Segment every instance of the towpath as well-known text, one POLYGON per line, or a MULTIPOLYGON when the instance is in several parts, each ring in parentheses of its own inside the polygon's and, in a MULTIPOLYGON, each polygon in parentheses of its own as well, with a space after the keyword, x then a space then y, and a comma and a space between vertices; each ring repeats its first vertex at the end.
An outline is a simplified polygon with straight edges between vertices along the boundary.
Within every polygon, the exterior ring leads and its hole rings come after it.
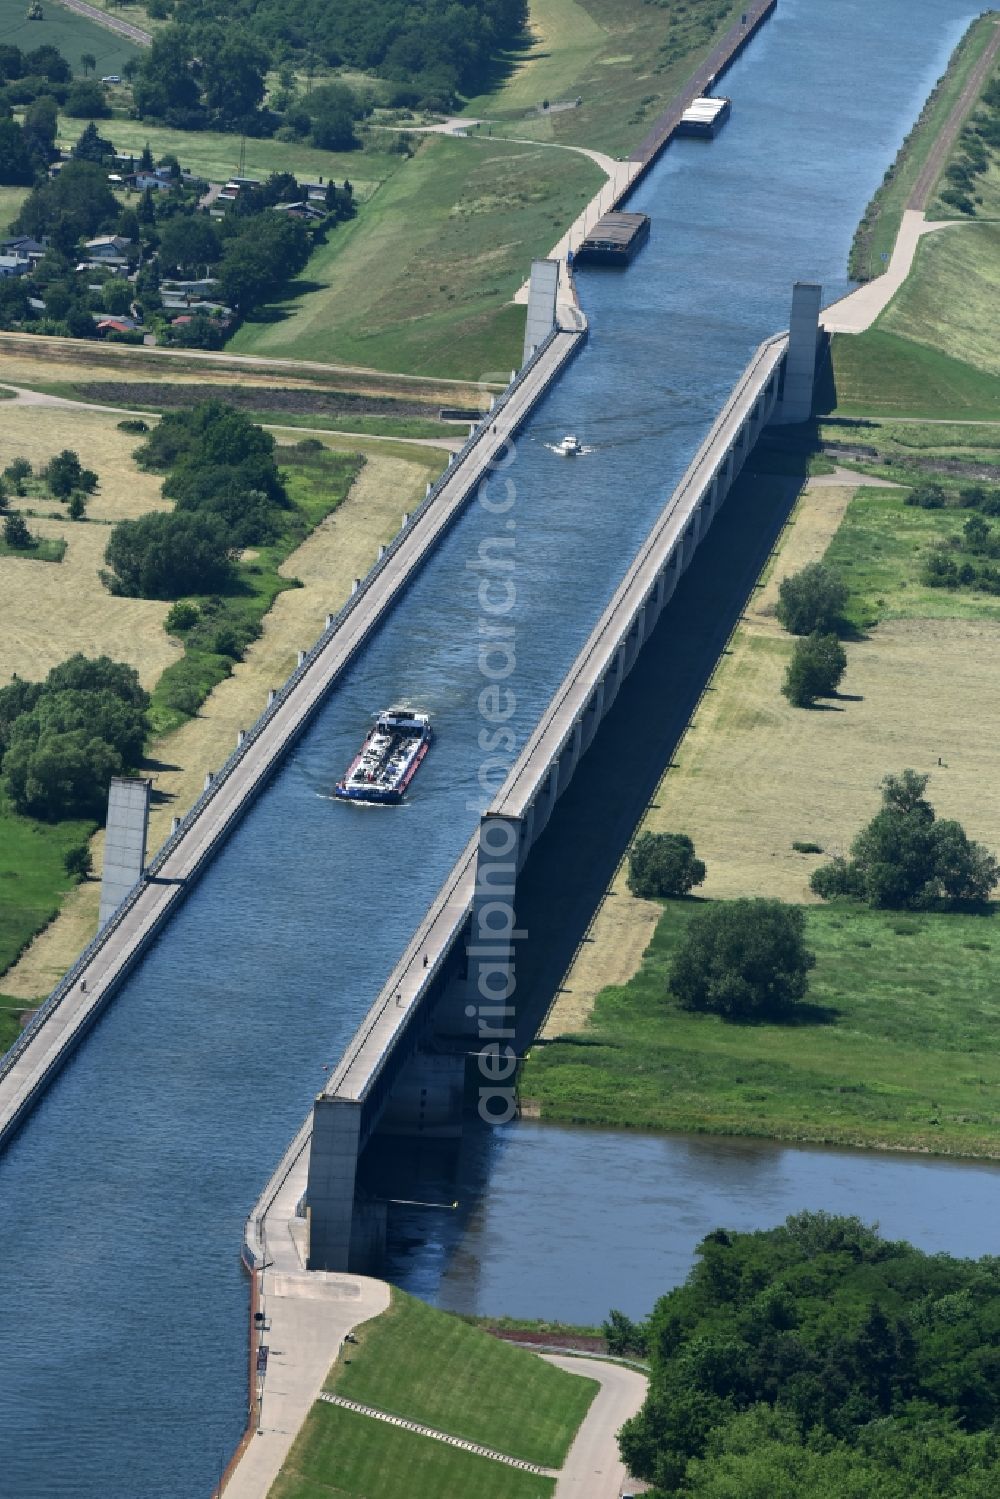
POLYGON ((868 330, 884 310, 909 275, 920 239, 927 234, 955 226, 952 222, 927 222, 922 211, 906 209, 888 269, 879 277, 863 285, 825 310, 822 316, 822 324, 828 332, 857 334, 868 330))

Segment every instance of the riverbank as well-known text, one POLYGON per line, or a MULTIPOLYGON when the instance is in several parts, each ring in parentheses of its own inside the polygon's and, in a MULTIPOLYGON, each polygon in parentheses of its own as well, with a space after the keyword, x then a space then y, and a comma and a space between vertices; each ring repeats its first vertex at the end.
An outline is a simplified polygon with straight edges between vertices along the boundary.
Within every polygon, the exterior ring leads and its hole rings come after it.
POLYGON ((850 907, 808 907, 805 942, 818 958, 809 989, 807 1014, 799 1024, 741 1026, 681 1010, 666 989, 671 961, 689 921, 697 918, 703 901, 664 902, 640 970, 629 982, 602 991, 586 1029, 534 1046, 521 1078, 522 1100, 551 1121, 757 1138, 984 1159, 1000 1159, 1000 1069, 991 1040, 1000 1016, 1000 950, 990 917, 876 912, 850 907))
POLYGON ((868 281, 881 275, 892 254, 905 209, 924 211, 963 121, 975 105, 983 79, 992 64, 992 57, 999 42, 995 13, 988 12, 974 21, 951 57, 950 62, 888 171, 884 181, 866 208, 851 248, 849 271, 853 280, 868 281))

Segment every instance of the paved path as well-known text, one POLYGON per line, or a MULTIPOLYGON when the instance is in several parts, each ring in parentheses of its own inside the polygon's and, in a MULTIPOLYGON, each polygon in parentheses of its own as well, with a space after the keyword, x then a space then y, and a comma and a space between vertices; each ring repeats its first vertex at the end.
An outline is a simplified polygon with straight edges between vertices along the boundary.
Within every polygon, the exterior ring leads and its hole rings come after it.
POLYGON ((387 1283, 366 1277, 328 1272, 307 1272, 304 1268, 304 1221, 295 1216, 296 1206, 305 1189, 308 1158, 307 1137, 266 1216, 264 1231, 265 1267, 261 1275, 261 1308, 269 1327, 260 1337, 269 1347, 266 1376, 258 1384, 260 1425, 224 1488, 226 1499, 265 1499, 310 1408, 319 1395, 348 1331, 386 1310, 391 1296, 387 1283))
POLYGON ((110 31, 117 33, 141 47, 150 47, 153 38, 151 33, 129 22, 113 17, 103 10, 82 0, 58 0, 66 8, 83 16, 110 31))
POLYGON ((962 92, 937 138, 913 188, 907 207, 921 212, 926 209, 932 191, 945 165, 965 120, 973 108, 1000 49, 1000 22, 994 22, 995 31, 982 56, 972 71, 962 92))
POLYGON ((646 1376, 620 1365, 558 1355, 540 1355, 549 1363, 570 1373, 598 1380, 601 1386, 578 1432, 557 1480, 554 1499, 619 1499, 629 1476, 619 1454, 617 1434, 624 1422, 639 1411, 645 1398, 648 1384, 646 1376))
POLYGON ((866 331, 886 308, 909 274, 919 241, 926 234, 955 226, 950 222, 927 222, 922 211, 906 209, 889 266, 883 274, 827 308, 822 315, 822 323, 828 332, 857 333, 866 331))

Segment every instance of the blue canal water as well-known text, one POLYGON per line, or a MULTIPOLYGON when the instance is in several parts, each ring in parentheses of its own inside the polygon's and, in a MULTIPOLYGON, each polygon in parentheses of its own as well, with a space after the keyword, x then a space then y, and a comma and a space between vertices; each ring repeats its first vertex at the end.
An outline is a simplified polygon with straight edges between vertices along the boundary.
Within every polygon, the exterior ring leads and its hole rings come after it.
MULTIPOLYGON (((515 731, 524 740, 756 343, 785 323, 792 279, 822 280, 831 298, 841 292, 850 237, 864 205, 974 10, 964 0, 782 0, 778 14, 725 80, 734 118, 717 142, 673 146, 634 202, 655 217, 652 241, 626 276, 591 273, 580 279, 594 331, 588 346, 517 443, 514 508, 501 520, 474 505, 442 545, 121 996, 0 1163, 0 1239, 9 1301, 0 1420, 0 1488, 5 1495, 187 1499, 209 1492, 244 1423, 246 1295, 237 1260, 242 1221, 267 1174, 474 825, 479 765, 476 555, 484 537, 516 538, 515 731), (439 736, 407 806, 390 813, 345 808, 328 797, 374 711, 400 696, 431 710, 439 736), (557 459, 545 445, 572 429, 596 450, 578 464, 557 459)), ((688 1246, 721 1215, 714 1200, 703 1222, 696 1204, 678 1229, 688 1246)), ((552 1219, 541 1219, 553 1256, 574 1253, 552 1219)), ((601 1304, 622 1299, 611 1263, 601 1304)), ((600 1169, 617 1170, 607 1149, 600 1169)))

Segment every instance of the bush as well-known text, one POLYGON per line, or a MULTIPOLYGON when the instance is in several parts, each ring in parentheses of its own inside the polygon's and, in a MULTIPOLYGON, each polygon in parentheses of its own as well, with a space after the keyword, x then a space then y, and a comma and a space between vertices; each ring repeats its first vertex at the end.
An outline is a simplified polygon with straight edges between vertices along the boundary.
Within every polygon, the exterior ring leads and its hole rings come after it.
POLYGON ((846 653, 835 635, 814 633, 796 642, 781 691, 793 706, 811 707, 818 697, 828 697, 834 695, 846 669, 847 661, 846 653))
POLYGON ((27 549, 35 544, 35 539, 30 532, 22 516, 16 513, 10 513, 5 516, 3 530, 3 539, 7 546, 17 550, 27 549))
POLYGON ((808 987, 808 973, 816 961, 804 942, 805 917, 802 910, 773 900, 745 899, 714 905, 690 923, 673 964, 668 986, 684 1008, 717 1013, 730 1020, 782 1019, 803 999, 808 987))
POLYGON ((820 854, 824 851, 822 846, 814 842, 802 841, 793 841, 791 845, 794 851, 804 854, 820 854))
POLYGON ((117 424, 118 430, 128 434, 142 435, 149 432, 149 424, 145 421, 141 419, 124 419, 117 424))
POLYGON ((776 610, 780 623, 792 634, 801 635, 838 633, 842 623, 842 614, 847 602, 848 590, 841 578, 823 563, 817 562, 784 579, 779 587, 779 600, 776 610))
POLYGON ((905 505, 928 509, 937 509, 944 508, 946 501, 945 492, 941 485, 933 482, 924 482, 913 487, 906 496, 905 505))
POLYGON ((78 492, 72 495, 69 501, 68 508, 68 516, 75 521, 81 521, 85 519, 86 511, 86 502, 84 496, 78 492))
POLYGON ((164 628, 171 633, 182 632, 196 625, 200 618, 200 611, 195 603, 187 600, 180 600, 172 605, 164 621, 164 628))
POLYGON ((694 886, 702 883, 706 876, 706 865, 695 856, 694 844, 687 835, 673 833, 657 834, 646 832, 637 839, 629 854, 628 887, 633 894, 643 898, 686 896, 694 886))
POLYGON ((80 881, 87 878, 92 874, 92 856, 88 844, 81 844, 68 849, 63 860, 65 871, 70 877, 80 881))

